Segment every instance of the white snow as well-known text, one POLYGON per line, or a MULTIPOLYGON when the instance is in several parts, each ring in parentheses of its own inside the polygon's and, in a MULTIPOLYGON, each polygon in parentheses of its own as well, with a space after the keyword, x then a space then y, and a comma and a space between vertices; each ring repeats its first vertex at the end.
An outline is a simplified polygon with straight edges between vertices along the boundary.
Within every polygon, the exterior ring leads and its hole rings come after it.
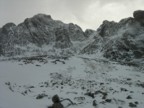
MULTIPOLYGON (((72 100, 76 105, 69 106, 69 108, 90 108, 94 107, 92 104, 95 99, 98 105, 94 108, 130 108, 129 103, 132 102, 132 103, 139 102, 136 104, 137 108, 143 108, 144 104, 144 71, 134 67, 127 66, 121 65, 115 62, 110 62, 104 59, 88 57, 86 55, 82 57, 78 56, 72 57, 67 60, 60 60, 65 62, 65 64, 62 62, 53 63, 54 59, 46 58, 47 62, 45 63, 34 60, 29 63, 25 63, 24 60, 18 61, 19 60, 3 61, 0 62, 0 108, 45 108, 53 103, 52 102, 51 99, 53 95, 58 94, 62 100, 63 99, 68 98, 72 100), (43 94, 48 95, 41 99, 35 99, 39 94, 43 94), (93 98, 89 96, 85 95, 85 93, 90 93, 95 93, 93 98), (100 91, 107 94, 106 98, 103 100, 104 94, 95 92, 100 91), (105 99, 111 99, 111 102, 106 102, 105 99), (130 95, 133 99, 125 99, 130 95)), ((65 104, 66 102, 62 103, 65 104)))

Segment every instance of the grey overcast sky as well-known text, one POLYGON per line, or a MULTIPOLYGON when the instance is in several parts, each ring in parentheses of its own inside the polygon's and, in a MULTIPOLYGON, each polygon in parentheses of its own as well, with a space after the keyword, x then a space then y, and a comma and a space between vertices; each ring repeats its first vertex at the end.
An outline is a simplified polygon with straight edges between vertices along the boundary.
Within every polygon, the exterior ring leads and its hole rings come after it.
POLYGON ((84 29, 90 28, 91 29, 97 29, 103 21, 103 20, 118 21, 123 18, 130 17, 132 17, 133 11, 136 10, 144 10, 144 0, 0 0, 0 27, 9 22, 14 22, 12 23, 18 24, 24 21, 25 18, 31 17, 36 14, 41 13, 48 14, 46 15, 51 15, 53 19, 58 20, 60 20, 66 23, 68 23, 72 22, 79 25, 80 26, 84 29))

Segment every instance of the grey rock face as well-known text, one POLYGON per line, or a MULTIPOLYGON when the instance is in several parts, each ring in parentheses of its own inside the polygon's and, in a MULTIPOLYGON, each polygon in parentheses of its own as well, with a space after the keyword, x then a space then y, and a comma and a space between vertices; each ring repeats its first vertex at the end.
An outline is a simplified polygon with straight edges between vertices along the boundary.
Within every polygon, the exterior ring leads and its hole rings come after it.
POLYGON ((82 50, 82 53, 93 54, 97 54, 97 52, 102 52, 100 53, 104 55, 103 56, 109 59, 119 61, 131 61, 134 59, 144 58, 144 27, 134 18, 125 18, 127 19, 123 19, 119 22, 118 23, 114 22, 104 21, 102 25, 97 29, 97 33, 95 37, 95 40, 82 50))
POLYGON ((78 25, 75 25, 71 23, 68 25, 69 35, 71 40, 74 41, 82 41, 86 39, 86 38, 82 30, 78 25))
POLYGON ((130 21, 127 21, 125 26, 120 27, 117 32, 119 34, 115 35, 114 35, 109 39, 107 41, 103 48, 104 54, 104 56, 113 60, 117 60, 120 61, 118 60, 130 61, 134 59, 135 58, 142 58, 144 54, 144 31, 143 27, 139 24, 134 19, 130 19, 130 21))
POLYGON ((86 29, 84 33, 87 38, 92 35, 96 32, 95 30, 87 29, 86 29))
POLYGON ((86 46, 80 53, 83 54, 95 54, 100 50, 101 50, 103 42, 103 38, 99 36, 95 37, 95 40, 86 46))
POLYGON ((58 21, 54 21, 51 17, 52 16, 42 14, 38 14, 31 18, 28 18, 22 23, 17 26, 17 32, 16 30, 17 36, 21 38, 22 39, 19 39, 24 41, 24 45, 26 43, 32 43, 37 45, 38 46, 42 46, 44 44, 49 44, 49 42, 53 42, 55 39, 55 29, 64 23, 58 21))
POLYGON ((41 14, 37 14, 31 18, 28 18, 24 20, 24 22, 16 26, 15 24, 11 23, 9 23, 4 26, 0 29, 0 50, 1 54, 6 55, 4 54, 12 52, 14 56, 15 55, 17 51, 17 50, 24 54, 23 49, 25 49, 26 52, 31 49, 27 49, 27 46, 32 44, 36 46, 35 50, 39 49, 40 48, 44 45, 45 45, 49 46, 50 44, 54 46, 51 47, 60 48, 67 48, 72 46, 72 42, 70 41, 80 41, 78 42, 85 40, 86 38, 83 31, 82 30, 78 25, 75 25, 71 23, 70 24, 66 24, 62 22, 57 20, 53 20, 50 15, 41 14), (22 46, 23 48, 21 48, 22 46))
POLYGON ((13 50, 13 47, 15 40, 14 38, 15 32, 14 32, 16 25, 12 23, 7 23, 7 24, 3 26, 0 30, 0 55, 4 55, 5 53, 10 52, 13 50))
POLYGON ((22 54, 26 52, 33 52, 39 50, 39 52, 43 52, 43 46, 48 46, 45 48, 51 47, 51 49, 46 49, 44 50, 48 52, 51 50, 52 53, 56 53, 61 50, 61 51, 63 51, 58 53, 67 54, 79 53, 84 54, 101 54, 105 57, 112 60, 121 61, 131 61, 134 59, 139 59, 144 57, 144 30, 143 21, 144 17, 143 13, 144 11, 136 11, 133 13, 134 17, 134 18, 129 17, 129 18, 122 19, 122 20, 118 22, 111 21, 104 21, 102 25, 98 28, 96 32, 93 30, 88 29, 84 33, 82 30, 79 26, 71 23, 70 24, 66 24, 62 22, 57 20, 53 20, 50 15, 39 14, 32 17, 33 18, 28 18, 22 23, 16 26, 15 24, 11 23, 9 23, 0 28, 0 55, 10 55, 8 56, 18 55, 22 54), (29 45, 34 45, 34 47, 30 47, 29 45), (58 49, 57 51, 55 50, 58 49))
POLYGON ((142 10, 136 10, 138 11, 134 11, 133 15, 135 19, 136 20, 142 24, 140 25, 143 25, 144 27, 144 11, 142 10))
POLYGON ((69 33, 67 29, 63 27, 59 27, 61 28, 57 28, 55 33, 56 39, 55 47, 58 48, 64 49, 62 48, 68 48, 72 46, 72 44, 69 37, 69 33))
POLYGON ((103 37, 108 36, 108 37, 115 34, 116 33, 118 28, 118 24, 115 22, 114 21, 110 22, 106 20, 102 22, 104 23, 97 29, 98 34, 103 37))

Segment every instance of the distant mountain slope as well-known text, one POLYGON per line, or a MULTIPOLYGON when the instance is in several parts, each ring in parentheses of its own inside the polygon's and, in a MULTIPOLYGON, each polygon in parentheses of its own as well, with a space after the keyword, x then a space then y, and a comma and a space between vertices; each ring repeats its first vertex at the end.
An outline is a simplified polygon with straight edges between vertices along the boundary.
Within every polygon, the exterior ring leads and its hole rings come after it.
POLYGON ((91 30, 89 29, 84 32, 82 30, 79 26, 72 23, 68 24, 66 24, 62 22, 57 20, 53 20, 50 15, 38 14, 32 17, 33 18, 28 18, 22 23, 16 26, 15 24, 11 23, 9 23, 3 26, 0 30, 0 55, 6 56, 10 56, 22 55, 26 54, 27 55, 56 55, 54 56, 61 55, 66 56, 78 54, 92 54, 95 56, 99 55, 98 54, 111 60, 118 61, 130 62, 139 59, 141 59, 142 62, 144 58, 144 11, 138 10, 133 13, 133 18, 131 17, 123 19, 119 22, 109 21, 103 21, 103 24, 96 30, 98 31, 91 30))
POLYGON ((144 29, 143 22, 141 19, 140 21, 134 17, 135 18, 130 18, 132 17, 124 19, 117 23, 112 21, 113 22, 108 21, 104 21, 102 25, 97 29, 97 33, 95 36, 95 40, 90 44, 84 48, 81 52, 81 53, 94 54, 101 52, 101 53, 103 56, 112 60, 121 61, 131 61, 135 59, 139 59, 144 58, 144 29))

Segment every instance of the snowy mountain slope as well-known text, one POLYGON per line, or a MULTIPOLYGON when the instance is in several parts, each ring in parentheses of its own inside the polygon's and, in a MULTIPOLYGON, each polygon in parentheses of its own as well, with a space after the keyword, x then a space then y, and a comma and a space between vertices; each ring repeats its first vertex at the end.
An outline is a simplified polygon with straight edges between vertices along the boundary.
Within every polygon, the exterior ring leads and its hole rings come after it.
POLYGON ((54 20, 49 15, 39 14, 31 18, 27 18, 24 22, 16 26, 14 23, 8 23, 0 29, 0 108, 21 108, 25 107, 30 108, 34 107, 37 108, 45 108, 53 103, 51 100, 54 95, 58 94, 61 100, 68 98, 74 103, 66 100, 61 103, 67 108, 117 108, 143 108, 144 104, 144 65, 144 35, 143 16, 142 11, 138 11, 134 14, 134 18, 126 18, 117 23, 115 22, 104 21, 97 31, 91 30, 82 31, 80 27, 74 24, 65 24, 60 21, 54 20))
POLYGON ((109 21, 104 21, 102 25, 96 31, 88 29, 84 33, 78 25, 72 23, 66 24, 62 22, 57 20, 53 20, 50 15, 38 14, 30 18, 25 19, 25 21, 17 26, 13 23, 9 23, 3 26, 0 30, 0 56, 7 56, 11 57, 22 56, 46 55, 59 56, 71 56, 79 54, 87 54, 96 56, 100 55, 111 60, 120 62, 125 63, 137 65, 143 61, 144 57, 144 36, 143 15, 143 11, 134 11, 134 18, 131 17, 123 19, 119 22, 109 21))
MULTIPOLYGON (((88 38, 82 30, 78 25, 72 23, 68 24, 66 24, 62 22, 57 20, 53 20, 50 15, 41 14, 37 14, 31 18, 28 18, 24 20, 24 22, 16 26, 15 24, 11 23, 9 23, 3 26, 0 30, 0 55, 9 56, 13 56, 27 54, 25 53, 30 52, 29 54, 33 52, 36 52, 35 54, 37 54, 41 52, 46 53, 51 52, 47 50, 47 52, 43 51, 44 50, 39 51, 39 49, 43 49, 44 46, 51 47, 51 49, 60 49, 71 48, 73 43, 71 42, 80 42, 84 41, 88 38), (35 49, 31 47, 28 47, 32 45, 35 46, 35 49), (37 52, 36 51, 34 50, 37 50, 37 52)), ((69 49, 70 52, 73 49, 69 49)))
POLYGON ((115 22, 104 21, 102 25, 97 29, 97 33, 95 36, 95 40, 90 44, 84 48, 81 52, 81 53, 85 54, 96 54, 99 52, 105 57, 111 60, 123 62, 131 62, 135 59, 142 59, 144 56, 144 27, 137 21, 133 18, 126 18, 117 23, 115 22))
MULTIPOLYGON (((104 59, 98 59, 82 57, 78 57, 72 57, 65 60, 63 59, 51 59, 46 57, 40 58, 28 58, 16 60, 6 61, 0 62, 0 107, 3 108, 10 108, 8 107, 14 108, 25 107, 29 108, 33 107, 37 108, 42 107, 40 108, 45 108, 52 103, 51 99, 53 95, 58 94, 62 100, 63 99, 68 98, 75 103, 75 105, 71 105, 67 108, 81 108, 94 107, 93 103, 96 99, 97 108, 122 108, 120 107, 126 108, 130 108, 134 106, 138 108, 143 108, 144 104, 143 100, 144 90, 143 92, 144 84, 144 71, 137 68, 121 65, 114 62, 110 62, 104 59)), ((69 102, 63 101, 64 107, 69 102)))

